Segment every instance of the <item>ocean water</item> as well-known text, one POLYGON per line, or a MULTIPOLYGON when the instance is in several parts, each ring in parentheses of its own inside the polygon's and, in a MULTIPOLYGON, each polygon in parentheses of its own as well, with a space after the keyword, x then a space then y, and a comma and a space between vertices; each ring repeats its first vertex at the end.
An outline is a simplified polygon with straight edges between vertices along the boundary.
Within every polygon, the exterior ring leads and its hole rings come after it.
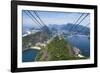
POLYGON ((38 52, 38 50, 34 49, 29 49, 22 52, 22 62, 30 62, 34 61, 38 52))
POLYGON ((70 41, 69 42, 71 45, 76 47, 80 49, 81 50, 81 54, 87 57, 90 57, 90 40, 87 36, 83 35, 72 35, 74 36, 70 36, 66 38, 70 41))

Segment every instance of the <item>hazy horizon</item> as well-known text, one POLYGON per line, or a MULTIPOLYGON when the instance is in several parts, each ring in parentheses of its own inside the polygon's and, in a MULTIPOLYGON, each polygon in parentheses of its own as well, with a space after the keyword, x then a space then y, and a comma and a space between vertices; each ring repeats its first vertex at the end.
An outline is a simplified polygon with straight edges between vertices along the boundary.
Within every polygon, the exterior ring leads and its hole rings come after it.
MULTIPOLYGON (((79 17, 80 15, 81 17, 82 13, 74 12, 53 12, 49 11, 51 12, 47 11, 36 11, 41 19, 45 24, 45 25, 49 26, 47 25, 55 25, 53 24, 59 25, 71 23, 74 24, 79 17)), ((41 25, 35 23, 32 19, 32 17, 28 12, 26 15, 27 10, 23 10, 22 11, 23 24, 23 28, 25 26, 29 27, 27 26, 32 27, 30 26, 37 27, 41 25)), ((76 22, 79 23, 80 22, 82 18, 85 18, 83 17, 87 15, 85 14, 88 14, 88 16, 79 24, 85 26, 90 22, 90 14, 89 13, 84 13, 80 20, 80 21, 76 22)), ((27 11, 31 11, 29 12, 40 22, 38 18, 36 16, 34 12, 35 11, 29 10, 27 11)), ((89 27, 88 25, 87 27, 89 27)))

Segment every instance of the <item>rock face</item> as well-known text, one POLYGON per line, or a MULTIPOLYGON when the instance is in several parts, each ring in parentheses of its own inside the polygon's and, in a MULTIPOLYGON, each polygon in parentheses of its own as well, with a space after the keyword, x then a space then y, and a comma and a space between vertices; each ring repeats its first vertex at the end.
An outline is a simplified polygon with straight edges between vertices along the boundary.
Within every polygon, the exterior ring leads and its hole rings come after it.
POLYGON ((59 38, 57 35, 54 39, 53 37, 53 40, 48 43, 44 48, 43 46, 36 58, 36 61, 51 61, 64 60, 70 60, 79 59, 78 55, 80 51, 79 49, 75 48, 73 50, 73 48, 68 42, 67 40, 66 42, 64 38, 59 38))
POLYGON ((73 47, 73 51, 76 57, 80 54, 80 49, 75 47, 73 47))

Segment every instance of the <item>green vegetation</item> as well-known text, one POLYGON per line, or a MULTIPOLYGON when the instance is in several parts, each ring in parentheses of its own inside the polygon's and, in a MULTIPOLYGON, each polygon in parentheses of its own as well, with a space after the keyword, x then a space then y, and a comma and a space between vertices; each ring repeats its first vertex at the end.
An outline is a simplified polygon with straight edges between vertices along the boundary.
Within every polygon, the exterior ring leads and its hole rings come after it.
MULTIPOLYGON (((39 46, 41 49, 38 53, 35 59, 35 61, 50 61, 65 60, 73 60, 82 59, 86 59, 86 57, 79 58, 81 57, 76 56, 73 50, 73 46, 69 43, 67 39, 65 39, 61 36, 62 37, 57 36, 55 37, 47 44, 45 45, 47 46, 40 46, 42 45, 39 46)), ((43 32, 36 32, 38 33, 28 35, 24 37, 22 37, 22 41, 23 43, 22 44, 23 48, 23 52, 25 49, 29 49, 32 45, 33 46, 37 45, 35 44, 39 42, 44 43, 44 41, 47 41, 49 37, 47 33, 43 32)))
POLYGON ((42 48, 36 58, 36 61, 51 61, 64 60, 74 60, 81 59, 85 59, 85 57, 83 58, 76 57, 73 51, 73 48, 72 47, 68 42, 67 40, 66 42, 64 38, 59 38, 58 36, 54 38, 50 43, 45 46, 47 47, 42 47, 42 48))
POLYGON ((22 42, 23 50, 30 47, 30 46, 34 46, 37 42, 43 42, 47 40, 48 38, 48 34, 44 32, 36 32, 38 33, 28 35, 24 37, 22 37, 22 42))

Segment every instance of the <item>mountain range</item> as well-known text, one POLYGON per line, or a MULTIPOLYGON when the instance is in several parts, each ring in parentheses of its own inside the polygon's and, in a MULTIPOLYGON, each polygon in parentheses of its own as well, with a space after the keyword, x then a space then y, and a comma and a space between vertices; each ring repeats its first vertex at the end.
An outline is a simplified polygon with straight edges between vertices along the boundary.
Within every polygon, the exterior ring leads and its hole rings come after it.
MULTIPOLYGON (((53 31, 57 31, 60 30, 61 31, 62 30, 72 32, 76 32, 84 34, 88 35, 86 34, 90 34, 90 28, 85 26, 76 24, 69 23, 67 24, 58 25, 56 24, 48 24, 47 26, 53 33, 53 31)), ((40 30, 40 27, 30 26, 32 27, 24 26, 23 27, 23 34, 27 32, 26 31, 36 30, 40 30)), ((43 29, 45 26, 42 26, 43 29)))

